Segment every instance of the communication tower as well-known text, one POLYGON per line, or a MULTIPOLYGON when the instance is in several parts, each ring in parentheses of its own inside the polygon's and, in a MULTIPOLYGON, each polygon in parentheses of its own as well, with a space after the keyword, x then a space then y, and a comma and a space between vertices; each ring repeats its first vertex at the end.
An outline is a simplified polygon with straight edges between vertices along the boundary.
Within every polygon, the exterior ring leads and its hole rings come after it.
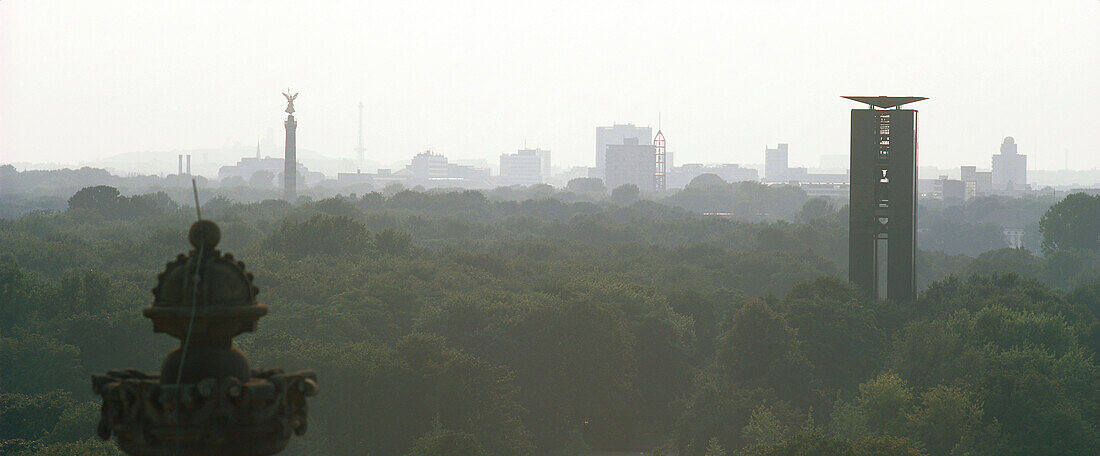
POLYGON ((655 163, 654 186, 655 191, 660 192, 666 190, 666 175, 667 171, 666 166, 666 141, 661 130, 659 129, 653 141, 655 152, 655 163))
POLYGON ((357 159, 360 164, 364 161, 364 157, 365 149, 363 145, 363 104, 361 101, 358 103, 359 117, 359 123, 358 144, 356 148, 354 149, 357 154, 357 159))

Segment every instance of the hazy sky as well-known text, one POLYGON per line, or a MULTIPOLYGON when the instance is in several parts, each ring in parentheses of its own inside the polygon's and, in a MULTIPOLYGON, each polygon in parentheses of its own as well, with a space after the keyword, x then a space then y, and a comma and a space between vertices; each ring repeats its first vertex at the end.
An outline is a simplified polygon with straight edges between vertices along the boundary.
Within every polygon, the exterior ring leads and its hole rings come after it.
POLYGON ((429 148, 453 158, 490 159, 525 145, 552 149, 555 165, 593 165, 596 126, 618 122, 657 126, 658 114, 676 162, 762 163, 764 146, 789 142, 793 164, 818 165, 818 155, 848 153, 848 110, 858 106, 839 95, 914 95, 932 98, 912 106, 920 110, 920 164, 947 167, 969 164, 987 167, 1003 136, 1012 135, 1040 169, 1062 168, 1066 148, 1073 168, 1100 167, 1100 0, 1012 1, 545 1, 365 2, 0 0, 0 162, 78 162, 132 151, 207 148, 253 143, 272 127, 281 145, 284 89, 297 91, 298 145, 332 157, 353 157, 357 131, 357 101, 363 100, 368 158, 389 164, 429 148))

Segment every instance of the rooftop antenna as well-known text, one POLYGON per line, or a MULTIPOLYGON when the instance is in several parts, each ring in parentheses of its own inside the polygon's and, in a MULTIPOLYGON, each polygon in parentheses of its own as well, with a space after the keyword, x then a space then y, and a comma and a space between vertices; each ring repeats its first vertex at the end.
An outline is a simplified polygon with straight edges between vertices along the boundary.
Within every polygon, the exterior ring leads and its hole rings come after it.
POLYGON ((357 158, 360 163, 362 163, 364 159, 364 155, 365 149, 363 146, 363 104, 361 100, 358 104, 359 121, 358 144, 355 150, 357 154, 357 158))

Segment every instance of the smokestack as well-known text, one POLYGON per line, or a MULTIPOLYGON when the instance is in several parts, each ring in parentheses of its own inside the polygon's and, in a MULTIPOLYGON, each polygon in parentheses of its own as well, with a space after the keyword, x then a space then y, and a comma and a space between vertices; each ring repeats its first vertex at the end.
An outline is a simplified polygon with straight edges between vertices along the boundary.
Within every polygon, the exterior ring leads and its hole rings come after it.
POLYGON ((188 154, 186 157, 186 171, 188 176, 192 175, 191 174, 191 155, 188 154))
POLYGON ((178 157, 178 175, 182 176, 183 174, 183 154, 179 154, 178 157))

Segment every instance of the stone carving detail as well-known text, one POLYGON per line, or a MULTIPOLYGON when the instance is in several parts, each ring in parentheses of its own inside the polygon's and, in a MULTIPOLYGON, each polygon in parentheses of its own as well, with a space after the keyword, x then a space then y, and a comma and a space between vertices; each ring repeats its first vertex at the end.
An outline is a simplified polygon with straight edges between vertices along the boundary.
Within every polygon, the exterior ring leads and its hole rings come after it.
POLYGON ((285 447, 293 433, 301 436, 306 430, 307 407, 306 398, 317 392, 316 374, 309 370, 286 375, 280 369, 252 371, 252 380, 244 383, 233 377, 219 379, 207 378, 195 384, 162 385, 158 376, 135 371, 111 371, 104 375, 93 375, 93 390, 104 399, 97 431, 101 439, 108 439, 114 433, 121 449, 130 454, 152 455, 167 454, 203 454, 268 455, 277 453, 285 447), (213 446, 227 452, 208 453, 213 446))
POLYGON ((240 333, 255 330, 258 319, 267 313, 267 307, 255 299, 259 291, 243 263, 214 248, 220 238, 220 230, 213 222, 201 220, 192 225, 188 238, 195 249, 168 263, 164 272, 159 275, 152 305, 145 307, 143 314, 154 322, 154 332, 163 332, 181 340, 181 346, 169 352, 162 365, 160 374, 148 374, 134 370, 118 370, 92 376, 93 391, 104 399, 97 433, 103 440, 115 435, 120 449, 131 455, 154 456, 265 456, 277 453, 287 446, 292 433, 300 435, 307 429, 307 398, 317 393, 316 373, 306 370, 286 375, 281 369, 251 369, 243 353, 232 346, 232 338, 240 333))

